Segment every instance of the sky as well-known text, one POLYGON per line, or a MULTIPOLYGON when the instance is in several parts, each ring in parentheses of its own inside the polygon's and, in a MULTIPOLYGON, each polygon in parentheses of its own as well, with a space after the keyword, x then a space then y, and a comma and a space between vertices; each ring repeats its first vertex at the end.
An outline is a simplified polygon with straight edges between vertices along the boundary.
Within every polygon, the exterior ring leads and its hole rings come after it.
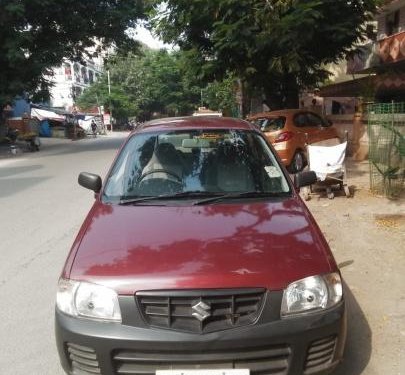
POLYGON ((166 48, 164 49, 169 49, 173 48, 169 45, 165 44, 160 40, 152 35, 146 28, 140 25, 135 30, 136 35, 135 36, 136 39, 139 40, 150 47, 150 48, 157 49, 166 48))

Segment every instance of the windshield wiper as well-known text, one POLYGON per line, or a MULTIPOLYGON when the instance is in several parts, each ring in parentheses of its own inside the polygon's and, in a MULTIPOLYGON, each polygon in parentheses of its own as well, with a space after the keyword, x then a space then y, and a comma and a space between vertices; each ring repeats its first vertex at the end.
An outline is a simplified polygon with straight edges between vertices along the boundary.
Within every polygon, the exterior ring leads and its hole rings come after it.
POLYGON ((193 197, 210 197, 209 199, 216 198, 223 195, 220 193, 216 193, 204 191, 188 191, 184 192, 181 192, 173 194, 160 195, 156 196, 145 196, 121 197, 119 204, 122 205, 130 204, 134 204, 147 201, 160 200, 173 199, 193 197))
POLYGON ((192 205, 201 205, 221 200, 233 199, 242 198, 255 198, 278 197, 284 197, 289 195, 289 192, 274 192, 252 191, 246 191, 248 192, 232 193, 224 194, 211 197, 197 201, 192 205))

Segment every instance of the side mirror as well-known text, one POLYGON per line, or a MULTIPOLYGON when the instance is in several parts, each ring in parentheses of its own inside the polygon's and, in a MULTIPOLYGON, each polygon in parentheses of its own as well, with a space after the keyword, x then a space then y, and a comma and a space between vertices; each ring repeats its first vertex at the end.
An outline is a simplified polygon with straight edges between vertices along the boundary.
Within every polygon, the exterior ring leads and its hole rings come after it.
POLYGON ((311 185, 317 182, 317 177, 315 172, 313 171, 304 171, 306 172, 301 172, 295 175, 294 178, 294 184, 298 189, 302 187, 311 185))
POLYGON ((95 192, 95 193, 99 193, 101 189, 102 185, 102 181, 100 176, 91 173, 85 172, 81 172, 78 177, 78 181, 79 185, 80 185, 95 192))

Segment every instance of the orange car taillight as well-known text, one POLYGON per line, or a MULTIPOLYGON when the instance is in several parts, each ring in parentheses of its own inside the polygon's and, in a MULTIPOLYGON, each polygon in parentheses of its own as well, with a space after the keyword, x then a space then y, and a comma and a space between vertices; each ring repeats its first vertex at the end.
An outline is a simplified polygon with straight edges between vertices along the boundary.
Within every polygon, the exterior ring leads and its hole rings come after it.
POLYGON ((294 135, 294 133, 289 131, 284 132, 280 133, 274 141, 274 143, 284 142, 290 140, 294 135))

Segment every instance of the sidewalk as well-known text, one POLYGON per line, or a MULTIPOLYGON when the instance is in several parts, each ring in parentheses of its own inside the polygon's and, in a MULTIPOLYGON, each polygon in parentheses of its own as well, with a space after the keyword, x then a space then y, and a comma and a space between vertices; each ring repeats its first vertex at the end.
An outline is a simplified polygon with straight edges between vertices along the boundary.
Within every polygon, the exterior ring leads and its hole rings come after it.
POLYGON ((402 292, 404 283, 405 261, 404 245, 405 239, 405 199, 392 200, 370 193, 369 170, 369 161, 357 162, 347 158, 348 183, 354 193, 352 198, 346 198, 344 194, 337 192, 333 200, 329 200, 325 194, 314 195, 310 201, 306 202, 327 240, 337 262, 340 266, 345 282, 349 318, 348 335, 345 357, 343 363, 336 371, 336 375, 347 375, 404 374, 405 364, 405 326, 404 322, 405 298, 402 292))
POLYGON ((9 145, 4 143, 0 143, 0 159, 10 156, 10 147, 9 145))

